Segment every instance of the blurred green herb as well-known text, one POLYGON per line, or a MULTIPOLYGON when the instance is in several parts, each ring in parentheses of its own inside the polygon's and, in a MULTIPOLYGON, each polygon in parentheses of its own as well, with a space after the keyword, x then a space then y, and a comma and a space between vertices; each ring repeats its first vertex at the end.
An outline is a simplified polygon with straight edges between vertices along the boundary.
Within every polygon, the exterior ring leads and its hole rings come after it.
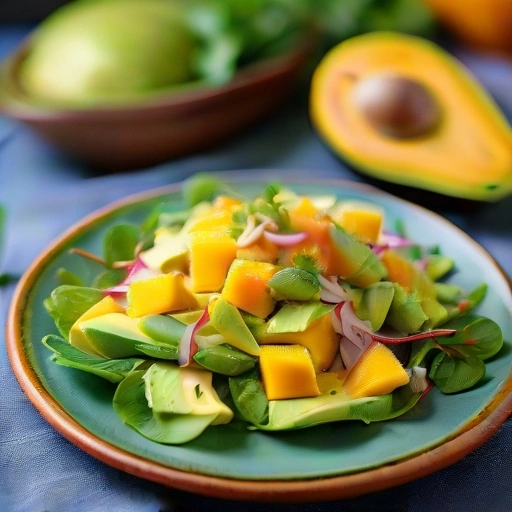
POLYGON ((194 70, 198 77, 212 84, 220 84, 229 81, 239 67, 266 57, 278 54, 298 44, 307 36, 314 37, 320 50, 325 50, 347 38, 370 31, 390 30, 426 36, 433 34, 434 18, 423 0, 186 0, 186 16, 189 26, 199 43, 195 57, 194 70))
MULTIPOLYGON (((0 204, 0 259, 2 255, 5 229, 6 219, 6 211, 4 207, 0 204)), ((6 273, 2 273, 0 270, 0 287, 5 286, 19 279, 18 277, 12 274, 6 273)), ((1 258, 0 262, 1 264, 1 258)))

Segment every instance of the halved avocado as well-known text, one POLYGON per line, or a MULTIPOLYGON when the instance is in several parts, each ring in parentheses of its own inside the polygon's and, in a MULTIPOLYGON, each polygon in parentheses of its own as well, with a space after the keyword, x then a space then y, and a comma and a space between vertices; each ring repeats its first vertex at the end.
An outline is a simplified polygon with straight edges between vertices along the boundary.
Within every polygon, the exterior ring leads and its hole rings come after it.
POLYGON ((355 37, 345 41, 328 52, 315 71, 311 84, 310 113, 313 125, 335 152, 361 172, 386 182, 427 190, 454 197, 483 201, 496 201, 512 193, 512 131, 505 117, 490 96, 460 62, 434 43, 415 36, 388 32, 375 32, 355 37))

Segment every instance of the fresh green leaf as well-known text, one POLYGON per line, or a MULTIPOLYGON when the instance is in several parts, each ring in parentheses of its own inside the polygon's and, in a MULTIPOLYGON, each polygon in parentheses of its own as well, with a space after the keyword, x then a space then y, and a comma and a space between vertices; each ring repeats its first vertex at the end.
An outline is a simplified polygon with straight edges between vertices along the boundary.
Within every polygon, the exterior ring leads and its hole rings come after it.
POLYGON ((98 289, 80 286, 66 285, 61 285, 54 289, 49 297, 44 300, 44 307, 53 319, 60 333, 65 339, 69 339, 69 331, 77 319, 91 307, 103 298, 103 293, 98 289))
POLYGON ((106 265, 110 268, 116 262, 131 261, 135 259, 136 253, 136 249, 140 241, 140 232, 138 227, 132 224, 117 224, 108 230, 104 237, 103 246, 103 254, 106 265))
POLYGON ((465 358, 455 357, 445 352, 442 352, 435 357, 428 375, 435 383, 443 393, 449 394, 459 392, 471 388, 485 376, 486 370, 485 362, 474 356, 470 356, 465 358))
POLYGON ((442 346, 453 347, 466 358, 472 356, 476 357, 482 360, 486 360, 495 355, 500 351, 503 345, 503 334, 499 325, 491 319, 482 316, 468 315, 459 318, 442 326, 449 329, 456 329, 457 333, 453 337, 439 338, 438 343, 442 346))
POLYGON ((43 344, 54 353, 53 361, 60 365, 76 369, 99 376, 111 382, 116 383, 121 381, 133 370, 145 363, 144 359, 131 358, 123 359, 109 359, 84 353, 66 342, 63 338, 53 335, 47 335, 42 339, 43 344))
POLYGON ((81 278, 77 275, 64 268, 60 268, 57 272, 57 277, 61 285, 85 286, 85 284, 81 278))
POLYGON ((184 181, 182 188, 182 195, 186 203, 190 208, 204 201, 211 201, 221 187, 221 181, 217 178, 207 173, 199 173, 194 175, 190 178, 184 181))
POLYGON ((17 281, 20 277, 12 274, 5 273, 1 273, 3 274, 0 274, 0 287, 7 286, 7 285, 17 281))
POLYGON ((123 281, 127 274, 127 271, 124 267, 119 269, 108 269, 100 273, 92 280, 91 287, 103 290, 110 288, 118 284, 123 281))
POLYGON ((298 268, 306 271, 312 273, 310 274, 316 275, 321 274, 322 270, 319 266, 315 258, 310 255, 303 253, 301 253, 296 255, 293 259, 293 265, 298 268))

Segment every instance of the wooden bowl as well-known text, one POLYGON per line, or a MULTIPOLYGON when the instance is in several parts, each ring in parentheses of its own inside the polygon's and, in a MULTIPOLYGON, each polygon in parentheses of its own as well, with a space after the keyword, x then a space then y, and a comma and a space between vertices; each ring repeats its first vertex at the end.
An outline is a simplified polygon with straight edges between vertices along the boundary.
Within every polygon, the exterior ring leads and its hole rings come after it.
POLYGON ((288 97, 312 51, 313 45, 309 37, 303 43, 286 53, 254 63, 241 69, 229 83, 218 87, 197 86, 187 90, 157 93, 129 105, 120 105, 82 109, 50 106, 35 101, 24 92, 17 78, 20 67, 30 48, 29 39, 5 60, 0 71, 0 113, 24 124, 48 141, 64 151, 96 167, 112 171, 144 167, 210 148, 232 137, 243 129, 273 113, 288 97))

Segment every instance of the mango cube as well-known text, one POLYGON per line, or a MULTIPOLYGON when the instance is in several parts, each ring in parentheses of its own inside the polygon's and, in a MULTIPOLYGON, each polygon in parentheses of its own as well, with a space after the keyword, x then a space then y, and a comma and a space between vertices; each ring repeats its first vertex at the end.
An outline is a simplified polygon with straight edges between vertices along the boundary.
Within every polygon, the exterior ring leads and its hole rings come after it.
POLYGON ((232 215, 231 211, 226 209, 227 210, 219 210, 210 212, 209 214, 202 217, 197 218, 194 222, 192 222, 189 228, 190 232, 202 231, 215 230, 218 228, 223 228, 227 229, 231 225, 232 221, 232 215))
POLYGON ((189 234, 189 245, 191 288, 194 293, 215 292, 221 290, 231 264, 235 258, 237 249, 236 242, 230 235, 227 230, 219 230, 213 231, 208 230, 204 231, 196 231, 189 234))
POLYGON ((151 314, 158 314, 192 308, 197 308, 198 304, 191 292, 186 288, 183 274, 179 273, 168 273, 131 283, 127 293, 128 307, 126 312, 128 316, 133 318, 140 317, 151 314))
POLYGON ((320 392, 311 358, 307 349, 300 345, 266 345, 261 347, 260 356, 260 368, 266 395, 269 400, 273 400, 319 396, 320 392))
POLYGON ((277 271, 278 267, 269 263, 249 260, 235 259, 229 269, 221 295, 223 299, 240 309, 251 314, 261 318, 266 318, 273 310, 275 306, 275 301, 272 297, 268 283, 271 278, 277 271))
POLYGON ((343 384, 343 390, 353 398, 358 398, 382 395, 390 393, 395 389, 409 382, 409 377, 407 373, 390 349, 383 344, 379 343, 374 343, 367 348, 355 365, 349 372, 343 384))
POLYGON ((342 208, 333 218, 334 221, 348 232, 366 243, 377 243, 379 239, 382 227, 383 217, 381 212, 374 210, 367 210, 359 208, 342 208))
POLYGON ((318 373, 325 371, 331 366, 339 349, 339 338, 332 325, 331 314, 327 313, 315 320, 303 331, 279 333, 261 333, 256 336, 258 343, 263 344, 298 344, 307 348, 313 363, 315 371, 318 373))

